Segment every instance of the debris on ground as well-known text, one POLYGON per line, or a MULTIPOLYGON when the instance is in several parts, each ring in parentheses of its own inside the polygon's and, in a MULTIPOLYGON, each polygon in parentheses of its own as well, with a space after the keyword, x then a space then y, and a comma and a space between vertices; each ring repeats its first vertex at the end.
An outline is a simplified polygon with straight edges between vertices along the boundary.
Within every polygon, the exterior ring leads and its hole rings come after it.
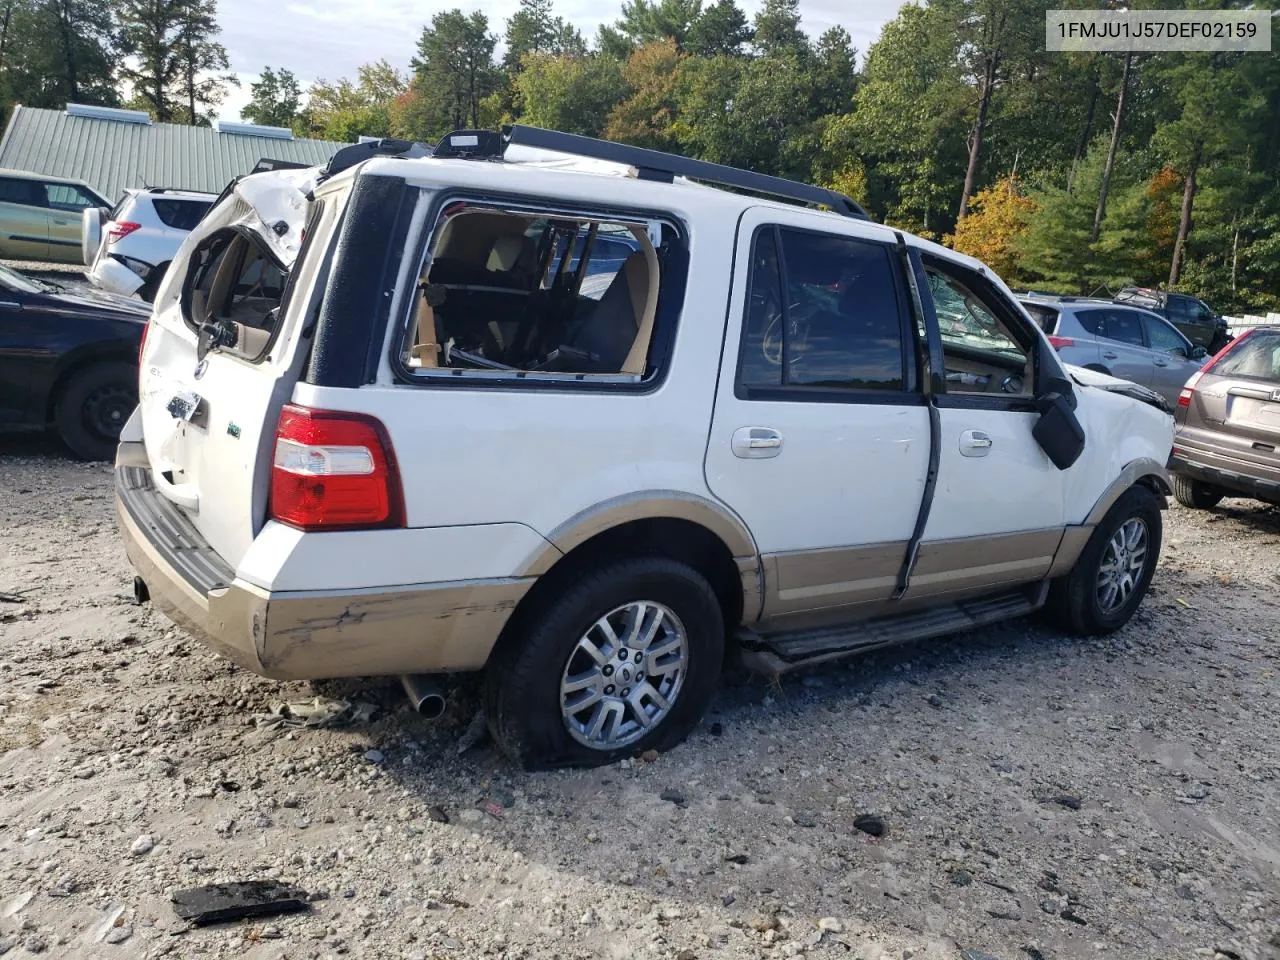
POLYGON ((270 704, 268 713, 255 715, 253 719, 259 728, 271 728, 284 727, 313 729, 342 727, 369 723, 378 709, 377 705, 365 702, 318 696, 311 699, 283 702, 276 701, 270 704))
POLYGON ((489 738, 489 730, 486 713, 482 705, 473 717, 463 734, 459 739, 456 749, 457 755, 462 756, 489 738))
POLYGON ((201 926, 241 919, 266 917, 309 910, 309 897, 305 890, 290 884, 272 880, 255 880, 211 884, 204 886, 176 891, 171 896, 175 913, 195 926, 201 926))
POLYGON ((886 831, 886 826, 884 822, 880 817, 870 814, 863 814, 856 817, 853 822, 853 826, 858 830, 872 837, 882 837, 886 831))

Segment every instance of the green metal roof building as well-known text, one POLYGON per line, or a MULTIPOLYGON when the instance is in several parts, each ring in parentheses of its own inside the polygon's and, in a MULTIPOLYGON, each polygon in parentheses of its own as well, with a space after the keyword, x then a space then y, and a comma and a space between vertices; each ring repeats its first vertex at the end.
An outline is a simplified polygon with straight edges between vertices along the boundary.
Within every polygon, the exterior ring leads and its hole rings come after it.
POLYGON ((218 121, 210 128, 153 122, 146 112, 70 104, 63 110, 15 107, 0 144, 0 168, 82 180, 114 203, 125 188, 152 186, 218 193, 235 177, 249 172, 262 159, 312 164, 324 164, 344 143, 295 138, 289 129, 218 121))

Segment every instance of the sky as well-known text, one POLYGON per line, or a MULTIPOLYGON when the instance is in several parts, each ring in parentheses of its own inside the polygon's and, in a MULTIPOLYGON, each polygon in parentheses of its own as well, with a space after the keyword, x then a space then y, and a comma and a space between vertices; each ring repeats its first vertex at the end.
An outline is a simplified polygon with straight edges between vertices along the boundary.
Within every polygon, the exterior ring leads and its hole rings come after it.
MULTIPOLYGON (((426 3, 409 0, 290 0, 271 2, 260 0, 218 0, 218 18, 223 30, 221 39, 231 58, 231 69, 240 78, 241 88, 232 90, 217 112, 222 119, 236 120, 249 97, 249 86, 265 66, 290 69, 305 88, 316 79, 334 80, 355 76, 357 66, 383 58, 407 71, 423 26, 439 11, 460 6, 464 11, 483 10, 495 32, 500 33, 508 17, 518 8, 518 0, 477 3, 472 0, 436 0, 426 3)), ((878 35, 882 25, 894 16, 903 0, 799 0, 803 28, 815 38, 831 25, 843 25, 862 54, 878 35)), ((592 0, 557 0, 554 11, 574 24, 589 39, 599 24, 618 19, 621 3, 592 0)), ((738 0, 750 17, 760 7, 759 0, 738 0)))

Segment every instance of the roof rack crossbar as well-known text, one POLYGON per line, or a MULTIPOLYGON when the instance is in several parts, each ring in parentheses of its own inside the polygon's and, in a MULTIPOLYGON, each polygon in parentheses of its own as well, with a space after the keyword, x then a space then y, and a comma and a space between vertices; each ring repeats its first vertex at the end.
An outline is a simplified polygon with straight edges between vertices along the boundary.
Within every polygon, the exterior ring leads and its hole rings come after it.
POLYGON ((839 214, 860 219, 870 219, 865 210, 851 198, 832 190, 729 166, 599 139, 518 124, 503 128, 503 136, 507 146, 520 145, 634 166, 642 179, 670 181, 676 176, 765 195, 827 206, 839 214))

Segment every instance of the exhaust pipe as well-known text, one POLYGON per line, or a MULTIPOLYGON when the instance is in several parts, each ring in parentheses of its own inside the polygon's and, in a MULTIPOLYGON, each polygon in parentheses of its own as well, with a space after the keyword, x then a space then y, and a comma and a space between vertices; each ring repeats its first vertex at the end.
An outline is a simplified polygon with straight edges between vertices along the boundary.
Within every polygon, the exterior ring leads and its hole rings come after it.
POLYGON ((416 711, 427 720, 435 720, 441 717, 445 711, 446 699, 442 689, 436 678, 428 675, 403 675, 401 679, 406 695, 416 711))
POLYGON ((133 583, 134 600, 137 605, 142 605, 146 603, 150 600, 149 591, 145 583, 141 577, 135 576, 133 583))

